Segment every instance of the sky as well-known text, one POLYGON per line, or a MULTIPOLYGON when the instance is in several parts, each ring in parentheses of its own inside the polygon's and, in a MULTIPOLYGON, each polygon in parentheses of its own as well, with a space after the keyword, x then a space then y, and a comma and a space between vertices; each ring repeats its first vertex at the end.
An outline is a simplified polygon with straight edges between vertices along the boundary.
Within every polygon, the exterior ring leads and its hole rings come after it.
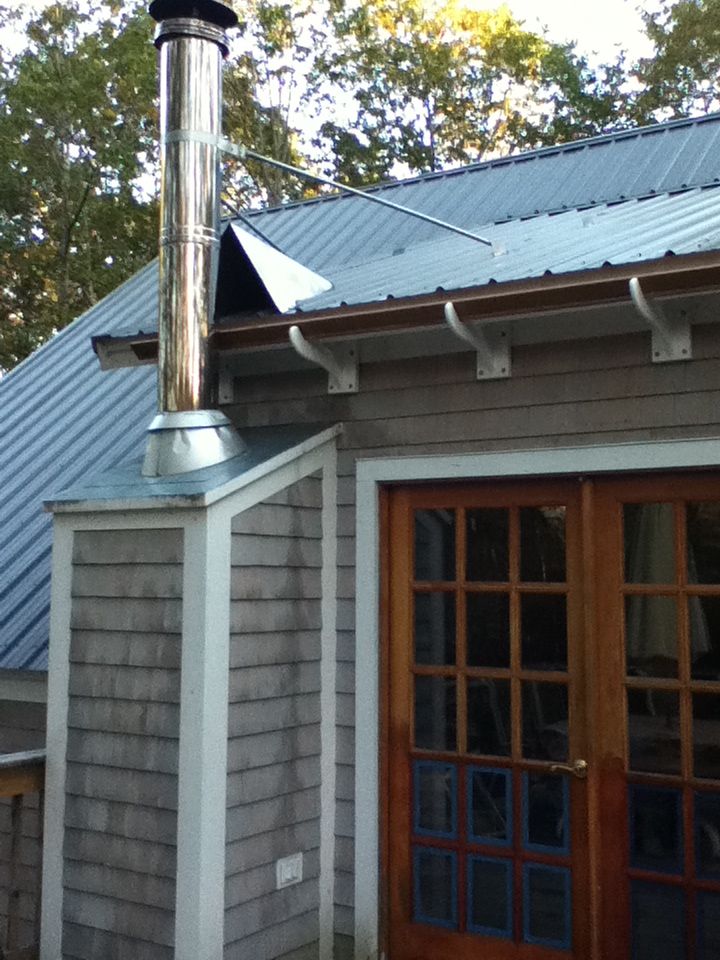
MULTIPOLYGON (((550 38, 554 41, 577 40, 581 52, 588 54, 597 53, 600 60, 611 60, 619 45, 628 50, 632 59, 651 54, 651 48, 643 36, 641 16, 637 11, 638 0, 539 0, 507 0, 507 4, 518 18, 525 20, 527 29, 538 29, 546 25, 550 38)), ((48 0, 22 0, 24 9, 29 12, 47 5, 48 0)), ((499 0, 490 3, 486 0, 465 0, 470 5, 486 9, 499 5, 499 0)), ((13 38, 0 31, 0 43, 12 50, 16 44, 13 38)), ((657 6, 656 0, 641 0, 645 8, 657 6)))
MULTIPOLYGON (((600 54, 601 59, 610 60, 618 47, 627 49, 632 59, 651 55, 652 48, 644 34, 642 21, 636 0, 604 0, 592 2, 588 0, 509 0, 508 5, 517 17, 524 20, 528 29, 539 29, 546 25, 552 41, 577 41, 582 52, 600 54)), ((644 0, 642 6, 646 9, 655 9, 658 4, 644 0)), ((481 1, 478 6, 491 6, 481 1)))

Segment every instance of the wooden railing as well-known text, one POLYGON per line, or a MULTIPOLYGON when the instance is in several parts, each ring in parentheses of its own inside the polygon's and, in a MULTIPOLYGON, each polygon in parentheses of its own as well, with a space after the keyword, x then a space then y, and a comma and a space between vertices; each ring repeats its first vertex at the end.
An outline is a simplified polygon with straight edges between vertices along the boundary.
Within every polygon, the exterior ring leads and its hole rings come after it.
POLYGON ((0 798, 0 802, 10 807, 9 834, 3 833, 0 840, 4 849, 0 850, 0 857, 6 865, 4 880, 0 880, 0 894, 6 902, 4 932, 0 916, 0 960, 34 960, 38 957, 42 868, 41 859, 45 765, 45 750, 34 750, 9 754, 0 754, 0 798), (24 852, 24 848, 35 846, 34 856, 28 857, 24 852), (37 820, 34 829, 27 829, 30 818, 37 820), (5 801, 9 797, 9 806, 5 801))

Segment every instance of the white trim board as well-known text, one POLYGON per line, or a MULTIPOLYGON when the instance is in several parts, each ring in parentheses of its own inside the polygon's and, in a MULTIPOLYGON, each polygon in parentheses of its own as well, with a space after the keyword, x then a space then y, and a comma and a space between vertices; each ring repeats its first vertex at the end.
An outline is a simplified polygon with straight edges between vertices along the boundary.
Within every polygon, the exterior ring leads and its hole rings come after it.
POLYGON ((356 622, 356 705, 355 830, 355 960, 377 960, 379 948, 379 908, 381 893, 379 882, 380 843, 379 819, 380 803, 379 762, 380 736, 379 722, 380 710, 379 668, 380 662, 379 557, 379 486, 385 483, 570 475, 670 470, 720 466, 720 438, 537 449, 517 451, 366 459, 357 461, 356 538, 356 563, 357 579, 356 608, 365 612, 356 622))

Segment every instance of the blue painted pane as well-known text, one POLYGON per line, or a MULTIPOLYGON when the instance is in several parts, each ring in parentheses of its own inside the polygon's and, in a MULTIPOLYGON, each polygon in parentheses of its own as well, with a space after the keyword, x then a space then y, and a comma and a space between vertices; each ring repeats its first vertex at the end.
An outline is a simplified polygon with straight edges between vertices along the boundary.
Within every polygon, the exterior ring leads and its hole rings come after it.
POLYGON ((455 767, 449 764, 415 761, 414 766, 414 832, 449 837, 456 835, 457 829, 457 776, 455 767))
POLYGON ((699 693, 693 695, 693 735, 694 757, 694 773, 696 777, 720 779, 720 695, 714 694, 699 693))
POLYGON ((698 875, 704 878, 720 879, 720 794, 704 793, 695 793, 695 841, 696 871, 698 875))
POLYGON ((505 938, 510 938, 512 934, 512 918, 511 903, 512 863, 508 861, 488 858, 470 857, 468 861, 468 928, 472 931, 505 938))
POLYGON ((523 812, 524 836, 524 844, 531 848, 540 848, 555 852, 567 852, 569 848, 569 789, 566 777, 529 773, 525 773, 523 780, 524 807, 523 812))
POLYGON ((685 920, 684 889, 637 881, 632 882, 632 960, 686 960, 685 943, 685 920))
POLYGON ((414 515, 415 527, 415 579, 419 581, 450 581, 455 579, 455 512, 450 510, 416 510, 414 515))
POLYGON ((509 581, 509 514, 507 509, 488 508, 468 510, 466 516, 467 544, 467 579, 472 581, 505 582, 509 581))
POLYGON ((511 840, 512 834, 511 782, 509 770, 468 768, 468 797, 469 837, 472 842, 507 845, 511 840))
POLYGON ((510 736, 510 685, 508 680, 470 679, 467 688, 467 748, 469 753, 496 756, 509 756, 511 747, 510 736))
POLYGON ((668 774, 681 774, 679 711, 679 700, 677 692, 654 689, 629 689, 627 693, 628 712, 629 761, 631 770, 668 774))
POLYGON ((520 534, 521 580, 533 582, 565 582, 565 506, 555 506, 553 507, 528 507, 520 509, 520 534))
POLYGON ((415 593, 414 632, 415 662, 419 664, 432 665, 453 665, 455 661, 455 595, 451 592, 415 593))
POLYGON ((414 847, 414 921, 454 928, 457 923, 457 858, 455 853, 438 851, 414 847))
POLYGON ((625 630, 626 668, 628 676, 678 677, 678 630, 677 603, 675 598, 667 597, 632 595, 625 598, 625 630))
POLYGON ((681 793, 677 790, 630 786, 630 862, 634 868, 676 874, 682 872, 683 856, 683 832, 681 810, 681 793))
POLYGON ((541 594, 526 594, 521 596, 522 667, 526 669, 567 671, 567 624, 566 599, 565 595, 541 594))
POLYGON ((509 595, 505 593, 469 593, 467 597, 467 661, 470 666, 510 667, 510 640, 509 595))
POLYGON ((420 749, 444 751, 454 751, 456 747, 456 704, 455 681, 451 678, 432 676, 420 676, 415 678, 415 746, 420 749))
POLYGON ((698 928, 697 937, 698 943, 697 954, 698 960, 716 960, 720 955, 720 894, 707 891, 699 891, 697 895, 698 919, 698 928))
POLYGON ((523 756, 527 758, 554 761, 567 761, 568 704, 567 689, 565 684, 525 681, 522 685, 522 743, 523 756))
POLYGON ((533 864, 526 864, 524 868, 524 939, 529 942, 562 949, 569 949, 572 941, 571 920, 571 894, 570 873, 569 869, 549 867, 533 864))

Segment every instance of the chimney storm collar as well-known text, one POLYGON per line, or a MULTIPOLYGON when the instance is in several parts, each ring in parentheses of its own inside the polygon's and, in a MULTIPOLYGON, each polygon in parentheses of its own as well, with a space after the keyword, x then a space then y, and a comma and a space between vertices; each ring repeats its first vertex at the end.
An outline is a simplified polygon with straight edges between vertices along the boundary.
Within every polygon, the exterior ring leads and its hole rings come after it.
POLYGON ((223 29, 229 29, 237 25, 238 21, 237 15, 230 5, 219 0, 153 0, 149 7, 149 13, 158 23, 168 19, 187 18, 196 19, 214 24, 223 29))

